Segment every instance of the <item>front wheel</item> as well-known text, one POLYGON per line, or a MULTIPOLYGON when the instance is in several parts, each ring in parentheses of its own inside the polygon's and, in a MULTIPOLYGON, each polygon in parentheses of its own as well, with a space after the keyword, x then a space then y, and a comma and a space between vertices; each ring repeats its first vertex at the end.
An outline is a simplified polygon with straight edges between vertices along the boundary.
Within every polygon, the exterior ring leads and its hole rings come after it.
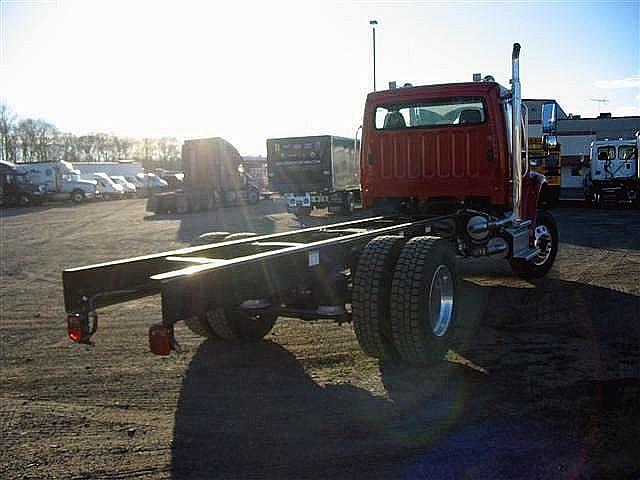
POLYGON ((84 193, 80 190, 75 190, 72 194, 72 199, 73 203, 79 204, 83 202, 85 197, 84 193))
POLYGON ((350 191, 346 196, 345 203, 343 208, 344 214, 349 215, 353 214, 355 211, 355 196, 350 191))
POLYGON ((556 221, 549 211, 539 211, 536 220, 536 224, 534 232, 534 246, 538 248, 538 253, 531 260, 527 261, 523 259, 511 259, 510 263, 513 271, 522 278, 527 280, 531 279, 540 278, 546 275, 552 267, 558 251, 559 237, 556 221))

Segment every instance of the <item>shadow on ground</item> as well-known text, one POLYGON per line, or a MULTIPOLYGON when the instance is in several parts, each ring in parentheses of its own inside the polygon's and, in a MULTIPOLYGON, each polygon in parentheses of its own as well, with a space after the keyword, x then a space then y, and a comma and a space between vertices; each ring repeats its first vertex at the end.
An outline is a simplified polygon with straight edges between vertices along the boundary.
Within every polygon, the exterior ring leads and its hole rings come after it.
POLYGON ((622 248, 640 250, 640 210, 623 205, 615 207, 599 208, 577 208, 573 206, 558 207, 551 210, 560 227, 560 238, 563 243, 593 248, 622 248), (562 225, 571 225, 571 228, 562 229, 562 225))
MULTIPOLYGON (((4 207, 0 207, 0 218, 8 218, 41 212, 53 209, 61 209, 82 208, 83 204, 76 204, 69 201, 65 202, 56 202, 58 203, 48 202, 41 205, 26 207, 12 207, 8 208, 4 207)), ((100 199, 94 202, 101 203, 100 199)))
POLYGON ((388 397, 375 396, 366 389, 349 384, 321 385, 315 382, 292 353, 270 340, 244 347, 204 341, 187 370, 176 414, 172 455, 172 472, 175 479, 280 477, 293 478, 632 478, 639 471, 640 379, 640 297, 592 286, 550 279, 537 286, 527 284, 520 288, 471 283, 463 285, 465 318, 452 360, 429 368, 417 368, 394 364, 380 364, 380 375, 388 397))
POLYGON ((184 242, 193 242, 200 234, 217 231, 224 231, 232 233, 247 232, 266 234, 298 228, 298 224, 292 215, 286 214, 286 206, 280 198, 261 200, 257 205, 245 205, 231 206, 208 211, 184 214, 170 214, 164 215, 156 214, 144 216, 144 221, 154 221, 179 220, 180 224, 177 234, 177 240, 184 242))

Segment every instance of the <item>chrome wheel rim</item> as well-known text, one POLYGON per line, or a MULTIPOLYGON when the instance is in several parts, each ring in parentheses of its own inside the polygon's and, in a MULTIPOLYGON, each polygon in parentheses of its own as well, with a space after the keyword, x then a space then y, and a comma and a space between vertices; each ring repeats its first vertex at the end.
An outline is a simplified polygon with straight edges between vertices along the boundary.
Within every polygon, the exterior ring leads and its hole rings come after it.
POLYGON ((428 296, 431 331, 435 336, 440 337, 444 336, 448 331, 451 321, 453 311, 454 297, 453 279, 450 269, 445 265, 440 265, 435 271, 427 292, 428 296))
POLYGON ((539 252, 534 258, 533 263, 539 266, 545 264, 549 259, 552 251, 553 241, 551 233, 549 229, 546 225, 542 224, 535 227, 535 247, 538 248, 539 252))

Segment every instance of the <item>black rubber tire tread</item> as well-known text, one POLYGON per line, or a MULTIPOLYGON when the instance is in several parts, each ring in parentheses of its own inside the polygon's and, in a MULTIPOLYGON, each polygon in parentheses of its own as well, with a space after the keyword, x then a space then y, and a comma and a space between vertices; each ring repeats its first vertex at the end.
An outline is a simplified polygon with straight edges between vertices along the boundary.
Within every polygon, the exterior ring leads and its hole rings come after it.
POLYGON ((250 317, 238 312, 218 308, 208 312, 207 317, 210 325, 214 333, 223 340, 234 343, 247 343, 259 341, 265 337, 272 329, 277 319, 277 315, 266 314, 262 315, 258 318, 250 317))
POLYGON ((258 203, 260 198, 259 193, 257 190, 251 189, 247 194, 247 200, 250 205, 254 205, 258 203))
POLYGON ((536 265, 532 262, 528 262, 521 259, 511 259, 510 264, 513 272, 521 278, 527 280, 531 280, 545 276, 553 266, 558 251, 559 241, 558 228, 555 220, 551 213, 545 210, 539 210, 537 216, 536 225, 542 223, 547 225, 551 232, 553 243, 550 257, 546 263, 542 265, 536 265))
POLYGON ((406 243, 397 262, 393 276, 391 300, 391 318, 394 343, 403 360, 409 363, 422 365, 435 363, 443 359, 449 348, 457 319, 457 285, 458 285, 454 252, 447 241, 438 237, 422 236, 413 238, 406 243), (426 298, 426 285, 430 283, 437 268, 443 264, 448 267, 453 278, 454 301, 451 322, 445 335, 438 337, 433 334, 427 318, 429 314, 426 298))
POLYGON ((191 332, 198 336, 210 339, 214 339, 218 338, 209 324, 206 318, 204 319, 200 317, 193 317, 184 320, 184 323, 191 332))
POLYGON ((352 303, 352 318, 355 335, 362 350, 370 356, 384 360, 398 359, 399 355, 394 346, 392 337, 390 304, 391 286, 394 268, 406 239, 400 236, 381 236, 375 238, 368 243, 360 256, 353 280, 352 303))
POLYGON ((83 203, 85 199, 85 195, 83 191, 78 189, 77 189, 72 192, 72 196, 71 198, 73 203, 78 204, 79 204, 83 203), (76 201, 76 195, 80 194, 80 199, 76 201))

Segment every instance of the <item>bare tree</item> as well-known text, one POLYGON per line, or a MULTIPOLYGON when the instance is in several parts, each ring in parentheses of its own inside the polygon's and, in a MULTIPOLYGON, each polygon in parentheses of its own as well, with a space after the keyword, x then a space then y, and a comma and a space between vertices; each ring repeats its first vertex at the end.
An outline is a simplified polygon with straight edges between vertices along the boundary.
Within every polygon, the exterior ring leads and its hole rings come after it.
POLYGON ((16 133, 15 135, 16 120, 17 116, 15 114, 6 104, 2 103, 0 106, 0 160, 15 162, 16 158, 16 133))
POLYGON ((51 149, 55 144, 55 140, 59 132, 55 126, 41 119, 39 119, 34 121, 35 135, 35 143, 33 147, 35 151, 36 161, 44 161, 51 160, 54 158, 49 158, 51 153, 51 149))

